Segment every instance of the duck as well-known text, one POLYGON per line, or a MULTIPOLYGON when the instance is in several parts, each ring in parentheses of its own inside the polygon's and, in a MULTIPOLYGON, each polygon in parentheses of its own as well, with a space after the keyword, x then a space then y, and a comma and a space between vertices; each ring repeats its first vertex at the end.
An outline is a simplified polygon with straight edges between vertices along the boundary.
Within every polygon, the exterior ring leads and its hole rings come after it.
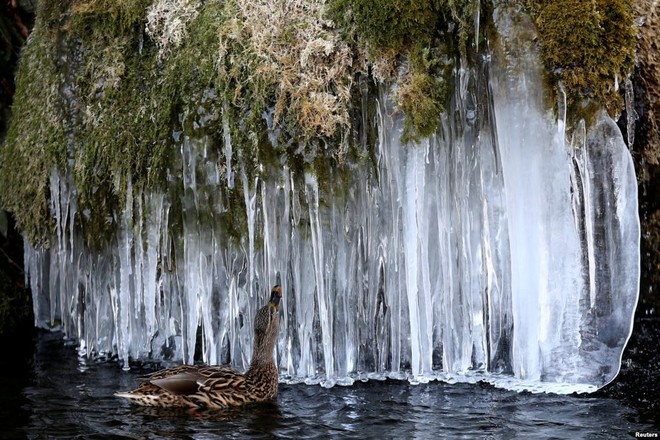
POLYGON ((275 399, 278 393, 278 373, 274 356, 274 349, 279 331, 279 307, 282 295, 281 285, 275 285, 271 290, 270 299, 267 304, 258 310, 255 318, 253 348, 250 366, 244 374, 225 366, 191 365, 182 365, 156 372, 144 377, 136 389, 124 392, 116 392, 115 396, 128 399, 133 403, 141 406, 169 408, 184 407, 192 409, 217 409, 241 406, 246 404, 271 401, 275 399))

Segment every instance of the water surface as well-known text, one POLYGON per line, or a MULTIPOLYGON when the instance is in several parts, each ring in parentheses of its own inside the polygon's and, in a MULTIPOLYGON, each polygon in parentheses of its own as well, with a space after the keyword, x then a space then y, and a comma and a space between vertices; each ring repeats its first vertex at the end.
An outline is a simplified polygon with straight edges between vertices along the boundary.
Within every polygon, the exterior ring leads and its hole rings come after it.
POLYGON ((621 438, 634 437, 634 432, 657 432, 657 428, 637 422, 635 411, 615 399, 521 393, 497 389, 488 385, 431 383, 416 385, 395 381, 374 381, 330 389, 306 385, 281 385, 279 399, 273 404, 252 406, 235 410, 194 413, 184 410, 163 410, 137 407, 112 395, 115 391, 130 389, 137 384, 138 371, 123 372, 116 363, 89 361, 78 357, 74 348, 65 346, 59 335, 43 334, 37 337, 34 352, 23 358, 1 361, 6 382, 0 398, 0 438, 59 439, 138 439, 287 438, 380 438, 385 439, 434 438, 621 438))

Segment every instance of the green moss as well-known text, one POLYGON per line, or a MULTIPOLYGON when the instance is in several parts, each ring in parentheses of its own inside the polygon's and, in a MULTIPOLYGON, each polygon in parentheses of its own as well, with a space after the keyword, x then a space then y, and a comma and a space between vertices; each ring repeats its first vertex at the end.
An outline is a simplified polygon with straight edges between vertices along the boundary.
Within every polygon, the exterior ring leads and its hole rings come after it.
POLYGON ((17 221, 18 228, 24 231, 32 242, 47 242, 52 225, 48 207, 49 189, 49 177, 53 166, 63 155, 63 148, 66 144, 65 121, 63 104, 60 97, 63 78, 60 72, 56 55, 58 41, 51 38, 47 31, 37 23, 29 42, 22 54, 17 74, 17 85, 11 119, 6 138, 0 150, 0 202, 4 208, 13 212, 17 221))
POLYGON ((407 0, 330 0, 329 16, 343 28, 347 37, 355 40, 357 45, 365 47, 370 59, 375 61, 389 59, 391 81, 398 83, 396 95, 399 108, 406 114, 403 142, 413 142, 433 134, 437 128, 440 113, 444 110, 453 65, 460 60, 469 61, 471 48, 468 43, 474 32, 473 17, 480 3, 473 0, 439 0, 429 1, 407 0), (401 75, 401 66, 397 67, 395 60, 406 60, 403 67, 408 72, 401 75))
POLYGON ((78 1, 59 8, 48 2, 40 2, 35 30, 22 56, 18 79, 17 99, 7 139, 1 153, 0 178, 3 184, 2 204, 15 213, 19 225, 33 242, 45 242, 50 235, 52 224, 48 210, 48 183, 52 167, 59 167, 61 174, 72 173, 79 192, 79 211, 89 209, 92 214, 78 218, 89 237, 100 237, 113 228, 111 219, 118 206, 123 206, 128 180, 135 185, 155 185, 163 181, 172 144, 171 132, 176 128, 179 79, 163 81, 155 47, 143 38, 144 19, 149 1, 78 1), (73 158, 73 169, 68 165, 73 158))
POLYGON ((69 0, 69 28, 71 32, 78 33, 91 32, 106 35, 122 35, 131 33, 137 28, 143 28, 146 17, 146 11, 154 0, 69 0))
POLYGON ((68 19, 68 11, 72 0, 63 0, 61 1, 46 1, 38 2, 36 13, 39 20, 39 26, 43 29, 53 33, 59 33, 63 28, 68 19))
POLYGON ((439 22, 443 1, 436 0, 333 0, 329 3, 329 13, 335 22, 345 29, 355 29, 359 34, 359 38, 364 38, 375 51, 390 49, 402 52, 416 43, 429 44, 439 22))
POLYGON ((422 73, 412 73, 409 83, 397 90, 398 99, 400 103, 400 106, 407 116, 405 123, 405 130, 402 139, 403 142, 417 141, 420 138, 424 138, 428 137, 434 133, 438 124, 438 117, 443 109, 441 101, 439 97, 440 91, 434 80, 430 75, 422 73))
POLYGON ((539 32, 542 58, 555 95, 559 93, 560 85, 564 87, 570 114, 573 119, 587 117, 599 108, 606 108, 612 115, 616 115, 622 107, 622 99, 615 87, 615 77, 621 83, 633 70, 636 44, 636 29, 634 24, 631 3, 627 0, 594 0, 590 1, 570 0, 555 0, 551 2, 544 2, 537 0, 526 0, 527 5, 532 13, 539 32))
MULTIPOLYGON (((483 2, 472 0, 445 0, 445 7, 451 14, 445 13, 445 15, 450 15, 449 19, 458 25, 456 31, 456 38, 460 52, 463 58, 467 58, 471 49, 468 41, 481 37, 474 35, 474 17, 481 7, 487 10, 491 7, 490 2, 483 2)), ((487 17, 487 14, 481 12, 481 16, 487 17)))
POLYGON ((162 88, 158 80, 155 47, 145 47, 139 54, 137 38, 109 39, 100 38, 85 48, 77 47, 72 51, 80 56, 80 65, 73 80, 77 106, 71 111, 72 117, 79 122, 73 129, 70 148, 75 159, 73 173, 79 193, 80 209, 88 208, 94 212, 86 229, 93 236, 101 234, 110 226, 106 220, 125 202, 126 191, 129 179, 134 186, 157 183, 162 179, 167 163, 167 158, 173 124, 172 99, 162 88))
POLYGON ((457 36, 462 50, 467 50, 466 43, 473 32, 474 28, 472 19, 480 3, 472 0, 332 0, 329 3, 328 14, 340 27, 346 30, 347 36, 366 41, 372 50, 379 51, 392 50, 405 53, 415 46, 432 47, 437 36, 446 31, 450 23, 458 24, 457 36))
POLYGON ((408 77, 400 83, 396 94, 399 105, 406 115, 404 130, 402 137, 402 142, 415 142, 430 136, 436 131, 440 114, 444 109, 444 104, 448 96, 448 90, 453 64, 446 54, 446 45, 443 49, 437 48, 431 49, 417 45, 413 50, 411 56, 411 71, 408 77))

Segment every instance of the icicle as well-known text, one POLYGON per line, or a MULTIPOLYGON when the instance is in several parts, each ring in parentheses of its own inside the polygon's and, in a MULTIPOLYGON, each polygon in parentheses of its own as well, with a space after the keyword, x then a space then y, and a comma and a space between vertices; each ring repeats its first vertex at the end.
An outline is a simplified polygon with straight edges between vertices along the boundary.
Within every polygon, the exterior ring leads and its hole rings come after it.
POLYGON ((480 15, 481 9, 480 0, 474 0, 473 4, 474 12, 473 20, 474 30, 474 48, 477 53, 479 49, 479 42, 481 37, 480 32, 480 15))
POLYGON ((322 386, 331 387, 335 384, 334 357, 334 348, 332 343, 333 327, 333 319, 330 304, 330 299, 327 294, 324 247, 324 235, 320 220, 319 203, 319 193, 318 184, 315 178, 309 174, 305 174, 305 190, 309 212, 312 252, 316 290, 316 299, 318 307, 318 314, 321 326, 321 340, 325 371, 325 379, 321 381, 322 386))
POLYGON ((243 188, 244 199, 247 217, 248 237, 248 244, 249 248, 248 253, 248 285, 247 287, 250 298, 254 298, 255 276, 255 240, 256 218, 256 198, 258 182, 259 182, 256 177, 251 189, 248 179, 244 164, 241 162, 241 173, 243 188))
POLYGON ((133 271, 133 260, 132 256, 133 246, 133 196, 130 176, 127 180, 126 199, 126 206, 121 216, 121 224, 119 234, 119 250, 118 254, 119 270, 119 285, 114 294, 116 303, 115 308, 117 309, 115 320, 117 326, 118 336, 117 344, 120 358, 124 360, 124 368, 129 369, 128 361, 131 351, 132 339, 134 335, 133 324, 133 319, 131 319, 131 312, 134 311, 136 306, 133 301, 134 296, 133 271))
POLYGON ((232 165, 232 142, 229 121, 227 106, 226 102, 224 102, 222 112, 222 120, 223 136, 225 151, 226 165, 226 173, 227 185, 230 189, 234 188, 234 175, 232 165))
POLYGON ((625 93, 625 105, 627 120, 627 127, 626 131, 627 135, 627 140, 628 148, 632 149, 634 145, 635 135, 635 130, 636 120, 638 119, 638 115, 635 109, 634 96, 634 90, 632 82, 630 78, 627 78, 624 83, 625 93))
POLYGON ((563 84, 559 81, 559 92, 557 100, 557 112, 558 116, 557 123, 557 136, 556 141, 560 143, 561 145, 565 145, 566 133, 567 101, 566 103, 567 98, 563 84))
POLYGON ((617 92, 619 91, 619 81, 618 74, 615 74, 614 79, 614 91, 617 92))

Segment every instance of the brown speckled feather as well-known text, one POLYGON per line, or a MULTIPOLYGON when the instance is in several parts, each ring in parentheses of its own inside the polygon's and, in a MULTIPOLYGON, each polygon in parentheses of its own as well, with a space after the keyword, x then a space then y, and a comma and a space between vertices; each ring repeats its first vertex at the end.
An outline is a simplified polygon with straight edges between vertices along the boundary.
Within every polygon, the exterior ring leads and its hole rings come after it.
POLYGON ((143 406, 166 407, 217 408, 243 405, 247 403, 267 401, 276 397, 278 388, 278 375, 273 356, 273 351, 279 328, 279 301, 281 297, 281 287, 275 286, 271 292, 271 299, 268 304, 260 309, 255 320, 255 340, 250 369, 243 375, 227 367, 183 365, 155 372, 142 378, 143 382, 133 391, 115 393, 116 396, 127 398, 135 403, 143 406))

